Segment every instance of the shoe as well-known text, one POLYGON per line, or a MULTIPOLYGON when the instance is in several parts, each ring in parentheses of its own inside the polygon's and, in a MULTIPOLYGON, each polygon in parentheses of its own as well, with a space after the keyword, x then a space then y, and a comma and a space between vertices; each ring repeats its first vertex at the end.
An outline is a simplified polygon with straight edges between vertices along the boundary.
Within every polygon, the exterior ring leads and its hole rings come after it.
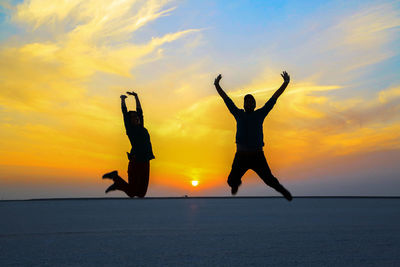
POLYGON ((231 193, 232 195, 236 195, 238 191, 239 186, 237 184, 236 186, 232 186, 231 189, 231 193))
POLYGON ((235 186, 231 188, 231 193, 232 195, 236 195, 238 191, 238 188, 239 187, 235 186))
POLYGON ((115 183, 113 184, 105 190, 106 195, 108 192, 117 190, 117 187, 115 183))
POLYGON ((101 177, 104 179, 108 178, 109 179, 113 179, 118 176, 118 171, 115 170, 113 171, 105 174, 101 177))
POLYGON ((236 195, 238 191, 238 189, 242 182, 240 181, 239 180, 239 184, 235 184, 228 181, 228 184, 231 188, 231 193, 232 195, 236 195))

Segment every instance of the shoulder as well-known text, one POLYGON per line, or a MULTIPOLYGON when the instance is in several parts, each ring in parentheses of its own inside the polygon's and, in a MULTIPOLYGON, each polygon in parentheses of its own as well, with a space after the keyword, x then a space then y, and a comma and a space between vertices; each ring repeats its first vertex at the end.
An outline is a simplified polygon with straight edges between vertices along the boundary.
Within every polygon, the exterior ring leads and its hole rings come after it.
POLYGON ((236 113, 235 112, 234 116, 236 120, 236 121, 240 121, 244 120, 246 116, 245 115, 245 111, 242 109, 238 109, 236 113))
POLYGON ((238 109, 238 115, 242 115, 245 114, 245 113, 244 109, 238 109))
POLYGON ((262 107, 254 111, 253 114, 258 115, 262 114, 264 110, 265 106, 262 107))
POLYGON ((258 118, 261 119, 265 118, 266 114, 267 109, 268 110, 265 106, 264 104, 264 106, 254 111, 253 113, 254 118, 258 118))

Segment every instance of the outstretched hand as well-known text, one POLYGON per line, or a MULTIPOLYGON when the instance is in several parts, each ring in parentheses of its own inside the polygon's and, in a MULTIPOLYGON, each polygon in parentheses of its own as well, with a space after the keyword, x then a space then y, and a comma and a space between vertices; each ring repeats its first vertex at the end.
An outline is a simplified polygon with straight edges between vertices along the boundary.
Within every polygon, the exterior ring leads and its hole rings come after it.
POLYGON ((281 75, 284 80, 284 82, 289 83, 290 82, 290 78, 289 74, 285 71, 283 71, 281 75))
POLYGON ((137 96, 137 92, 136 94, 133 90, 132 92, 125 92, 129 95, 131 95, 136 97, 137 96))
POLYGON ((126 95, 122 95, 119 97, 123 100, 127 98, 127 96, 126 95))
POLYGON ((220 80, 221 80, 222 76, 220 73, 215 79, 214 84, 215 85, 219 84, 220 80))

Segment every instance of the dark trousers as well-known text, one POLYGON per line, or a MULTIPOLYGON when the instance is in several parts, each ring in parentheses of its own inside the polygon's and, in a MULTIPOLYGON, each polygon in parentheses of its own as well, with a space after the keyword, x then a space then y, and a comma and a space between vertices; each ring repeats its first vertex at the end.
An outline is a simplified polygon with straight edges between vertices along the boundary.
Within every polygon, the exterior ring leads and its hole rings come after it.
POLYGON ((273 188, 279 192, 283 192, 284 188, 279 182, 272 174, 265 157, 263 151, 237 151, 232 165, 232 169, 228 177, 228 183, 230 187, 238 187, 242 183, 241 180, 242 176, 250 169, 256 172, 259 177, 269 186, 273 188))
POLYGON ((128 183, 119 176, 114 181, 116 185, 118 190, 124 191, 129 197, 134 197, 136 196, 142 198, 146 195, 147 190, 149 181, 149 161, 144 162, 136 161, 134 159, 130 159, 128 167, 128 183))

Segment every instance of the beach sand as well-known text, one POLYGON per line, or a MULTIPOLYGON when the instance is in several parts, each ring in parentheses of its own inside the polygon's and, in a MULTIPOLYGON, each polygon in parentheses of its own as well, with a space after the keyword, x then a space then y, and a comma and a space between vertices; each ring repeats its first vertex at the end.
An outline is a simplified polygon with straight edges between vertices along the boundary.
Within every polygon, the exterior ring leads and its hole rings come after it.
POLYGON ((0 266, 14 265, 83 266, 115 265, 130 266, 330 266, 400 266, 400 198, 295 198, 291 203, 282 198, 237 198, 192 198, 104 199, 39 200, 21 201, 0 201, 0 266))

